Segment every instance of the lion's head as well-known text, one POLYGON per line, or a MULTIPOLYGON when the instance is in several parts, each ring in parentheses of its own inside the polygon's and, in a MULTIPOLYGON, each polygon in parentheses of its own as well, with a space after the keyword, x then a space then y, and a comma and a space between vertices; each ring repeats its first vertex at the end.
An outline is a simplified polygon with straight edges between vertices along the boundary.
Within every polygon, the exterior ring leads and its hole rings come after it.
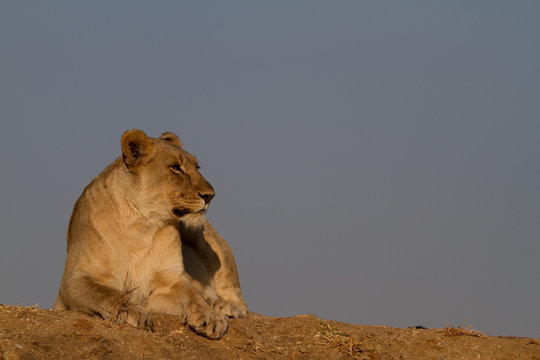
POLYGON ((135 129, 126 131, 122 136, 121 143, 124 163, 129 172, 136 178, 134 191, 141 192, 136 196, 143 204, 142 208, 146 209, 146 216, 156 215, 161 218, 168 217, 178 220, 189 226, 196 226, 203 220, 202 216, 207 210, 210 202, 215 194, 213 187, 199 172, 198 159, 184 150, 178 137, 170 132, 163 133, 160 138, 150 138, 141 130, 135 129))

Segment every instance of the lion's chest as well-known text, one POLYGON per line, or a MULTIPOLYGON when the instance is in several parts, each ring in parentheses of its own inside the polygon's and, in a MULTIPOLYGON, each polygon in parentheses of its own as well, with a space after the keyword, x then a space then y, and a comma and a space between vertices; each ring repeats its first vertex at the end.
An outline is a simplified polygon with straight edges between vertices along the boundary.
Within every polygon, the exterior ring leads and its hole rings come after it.
POLYGON ((118 257, 120 260, 117 267, 119 279, 122 283, 123 290, 130 293, 132 300, 138 303, 142 303, 149 296, 156 286, 156 278, 160 278, 162 273, 176 273, 179 279, 183 272, 183 265, 180 242, 177 231, 174 227, 166 227, 153 232, 146 233, 146 238, 139 237, 130 243, 125 252, 118 257))

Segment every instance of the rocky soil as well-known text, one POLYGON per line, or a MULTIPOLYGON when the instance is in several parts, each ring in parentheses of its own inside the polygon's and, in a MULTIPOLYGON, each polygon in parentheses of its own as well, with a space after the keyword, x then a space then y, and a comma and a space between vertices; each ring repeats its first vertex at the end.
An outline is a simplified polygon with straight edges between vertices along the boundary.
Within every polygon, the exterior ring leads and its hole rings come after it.
POLYGON ((209 340, 195 334, 173 316, 154 314, 154 332, 139 330, 128 325, 114 323, 71 311, 60 312, 32 307, 0 305, 0 359, 11 360, 55 359, 243 359, 447 359, 540 359, 540 339, 509 337, 489 337, 473 329, 455 328, 437 329, 399 328, 357 325, 321 319, 314 315, 301 315, 285 318, 270 317, 251 313, 247 319, 230 319, 228 333, 221 340, 209 340))

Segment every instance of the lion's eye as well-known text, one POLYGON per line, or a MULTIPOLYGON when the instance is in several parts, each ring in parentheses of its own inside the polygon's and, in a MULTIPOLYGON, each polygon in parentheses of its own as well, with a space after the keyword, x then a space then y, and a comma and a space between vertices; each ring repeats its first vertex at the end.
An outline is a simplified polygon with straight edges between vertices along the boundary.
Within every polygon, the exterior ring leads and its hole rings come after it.
POLYGON ((170 169, 174 172, 178 173, 182 173, 182 174, 184 173, 180 165, 181 164, 174 164, 170 166, 170 169))

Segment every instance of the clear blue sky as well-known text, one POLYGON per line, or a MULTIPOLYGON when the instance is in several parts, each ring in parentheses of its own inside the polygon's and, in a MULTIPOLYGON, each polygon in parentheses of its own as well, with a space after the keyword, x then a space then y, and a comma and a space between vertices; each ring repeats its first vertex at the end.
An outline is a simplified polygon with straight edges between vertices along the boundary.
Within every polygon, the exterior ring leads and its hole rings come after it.
POLYGON ((170 130, 180 135, 186 149, 199 157, 203 173, 218 192, 208 216, 235 252, 244 294, 252 311, 281 317, 305 312, 342 321, 403 327, 420 324, 430 327, 469 325, 488 334, 540 337, 540 23, 540 1, 250 1, 0 1, 0 136, 1 186, 0 303, 52 306, 64 266, 66 228, 73 204, 89 181, 120 154, 120 136, 126 129, 141 128, 153 137, 170 130))

